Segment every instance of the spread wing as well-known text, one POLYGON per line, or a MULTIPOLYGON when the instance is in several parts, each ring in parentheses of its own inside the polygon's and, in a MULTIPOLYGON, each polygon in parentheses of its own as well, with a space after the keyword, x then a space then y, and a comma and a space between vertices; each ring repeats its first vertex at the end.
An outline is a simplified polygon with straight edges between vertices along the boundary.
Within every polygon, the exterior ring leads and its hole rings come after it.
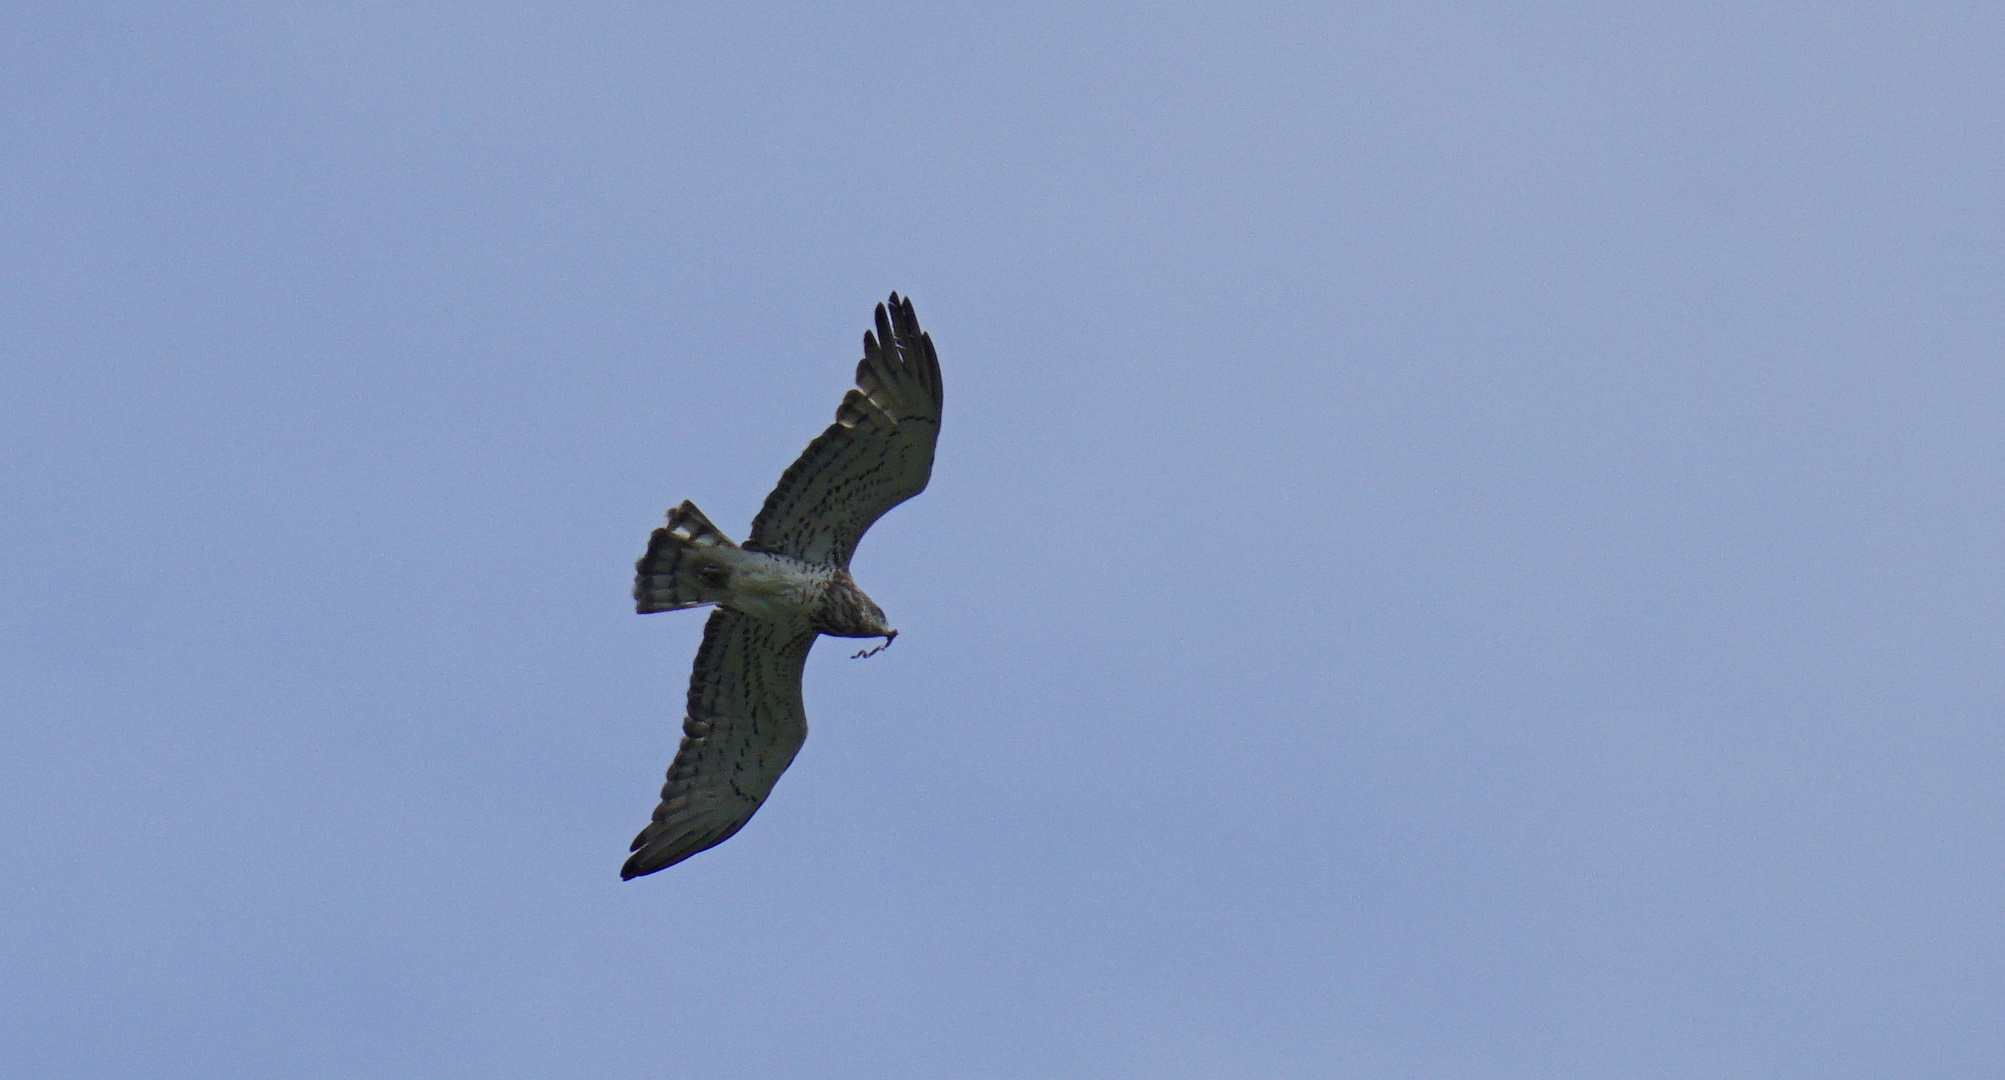
POLYGON ((719 608, 710 617, 692 670, 683 740, 671 765, 652 822, 632 841, 633 854, 621 870, 624 880, 653 873, 727 840, 751 818, 795 756, 807 733, 800 681, 805 661, 816 635, 811 629, 795 633, 778 624, 719 608))
POLYGON ((783 476, 754 521, 746 548, 847 567, 856 545, 866 530, 886 511, 924 490, 929 480, 941 418, 942 388, 939 364, 930 338, 920 330, 911 302, 893 293, 875 312, 876 336, 866 331, 854 389, 849 391, 838 409, 836 422, 814 440, 783 476))

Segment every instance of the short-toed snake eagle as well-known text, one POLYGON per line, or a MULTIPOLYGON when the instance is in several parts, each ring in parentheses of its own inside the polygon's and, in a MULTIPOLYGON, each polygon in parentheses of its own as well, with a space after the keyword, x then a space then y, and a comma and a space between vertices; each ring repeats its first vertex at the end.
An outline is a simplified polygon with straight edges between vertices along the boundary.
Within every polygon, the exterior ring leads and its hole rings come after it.
POLYGON ((866 331, 855 383, 837 410, 836 421, 811 443, 768 496, 744 545, 733 544, 688 500, 670 511, 637 563, 633 593, 638 613, 647 613, 716 604, 694 662, 681 741, 650 824, 634 839, 622 878, 652 874, 728 839, 753 816, 803 743, 807 730, 800 683, 806 658, 817 635, 896 638, 881 610, 850 578, 848 563, 861 536, 886 511, 924 490, 929 480, 943 405, 941 375, 933 344, 919 326, 911 302, 894 294, 875 311, 876 334, 866 331))

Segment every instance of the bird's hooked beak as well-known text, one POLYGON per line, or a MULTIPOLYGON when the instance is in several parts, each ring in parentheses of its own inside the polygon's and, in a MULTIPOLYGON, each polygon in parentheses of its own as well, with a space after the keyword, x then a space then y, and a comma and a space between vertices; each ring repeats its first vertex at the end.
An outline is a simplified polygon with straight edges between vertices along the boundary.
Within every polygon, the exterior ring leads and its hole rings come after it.
POLYGON ((866 658, 877 654, 888 648, 900 631, 894 630, 887 631, 883 644, 864 650, 852 655, 852 659, 866 658))

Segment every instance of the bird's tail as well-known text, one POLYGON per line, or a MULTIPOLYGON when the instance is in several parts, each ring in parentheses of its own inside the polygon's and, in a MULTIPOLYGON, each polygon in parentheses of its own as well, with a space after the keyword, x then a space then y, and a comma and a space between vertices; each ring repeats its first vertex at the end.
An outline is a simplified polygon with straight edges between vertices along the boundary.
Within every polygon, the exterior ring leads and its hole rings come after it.
POLYGON ((646 553, 637 561, 633 594, 639 614, 687 608, 717 601, 728 583, 731 569, 727 553, 738 548, 688 500, 681 505, 668 511, 666 525, 653 531, 646 553))

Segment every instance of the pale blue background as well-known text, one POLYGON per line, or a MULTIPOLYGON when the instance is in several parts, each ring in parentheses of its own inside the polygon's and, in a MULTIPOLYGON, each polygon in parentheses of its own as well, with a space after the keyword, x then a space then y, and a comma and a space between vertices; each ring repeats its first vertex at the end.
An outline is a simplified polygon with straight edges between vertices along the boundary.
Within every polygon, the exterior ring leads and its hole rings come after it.
POLYGON ((27 1077, 1977 1077, 2005 1067, 2005 7, 1733 4, 777 7, 726 5, 6 6, 0 35, 0 1075, 27 1077), (734 536, 842 395, 873 303, 910 291, 946 368, 947 414, 933 487, 870 533, 855 569, 905 636, 869 662, 827 642, 808 665, 812 738, 766 809, 729 844, 636 884, 616 877, 671 752, 701 615, 633 616, 630 565, 666 506, 690 496, 734 536))

